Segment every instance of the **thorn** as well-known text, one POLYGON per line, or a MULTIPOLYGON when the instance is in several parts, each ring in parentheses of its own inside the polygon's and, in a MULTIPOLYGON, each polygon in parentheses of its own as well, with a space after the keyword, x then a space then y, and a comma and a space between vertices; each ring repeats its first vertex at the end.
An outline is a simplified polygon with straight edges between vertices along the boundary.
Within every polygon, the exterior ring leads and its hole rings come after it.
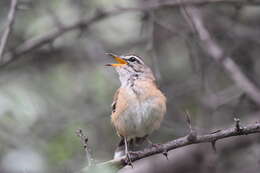
POLYGON ((234 118, 236 131, 239 133, 241 133, 243 129, 240 125, 240 119, 238 118, 234 118))
POLYGON ((88 137, 83 133, 82 129, 77 129, 76 131, 76 135, 80 138, 82 145, 83 143, 84 149, 86 145, 87 146, 88 141, 88 137))
POLYGON ((163 148, 163 152, 161 153, 167 158, 165 159, 169 160, 168 157, 168 153, 167 149, 164 148, 163 144, 156 144, 152 143, 148 138, 146 139, 149 144, 151 144, 151 146, 156 148, 158 150, 161 148, 163 148))
POLYGON ((216 130, 210 133, 210 134, 214 134, 220 132, 221 130, 222 129, 217 129, 219 130, 216 130))
POLYGON ((190 116, 190 114, 188 110, 183 111, 185 112, 185 115, 188 126, 190 131, 192 131, 191 121, 190 116))
POLYGON ((212 147, 215 154, 217 152, 216 145, 216 140, 215 140, 211 142, 212 147))
POLYGON ((92 162, 93 164, 95 160, 92 158, 89 147, 88 146, 88 137, 84 134, 82 129, 77 129, 75 133, 76 133, 76 134, 80 139, 80 141, 84 149, 86 155, 88 166, 92 165, 92 162))
POLYGON ((165 148, 164 151, 161 153, 167 158, 165 159, 169 160, 168 156, 168 152, 165 148))

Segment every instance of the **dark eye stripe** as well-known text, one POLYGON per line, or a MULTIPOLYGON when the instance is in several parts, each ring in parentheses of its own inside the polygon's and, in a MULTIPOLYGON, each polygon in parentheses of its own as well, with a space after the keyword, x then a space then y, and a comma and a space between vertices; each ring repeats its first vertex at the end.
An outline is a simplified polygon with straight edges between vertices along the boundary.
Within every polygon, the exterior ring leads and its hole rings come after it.
POLYGON ((133 56, 129 56, 131 57, 127 60, 130 62, 137 62, 139 64, 143 64, 142 61, 140 61, 138 57, 133 56))

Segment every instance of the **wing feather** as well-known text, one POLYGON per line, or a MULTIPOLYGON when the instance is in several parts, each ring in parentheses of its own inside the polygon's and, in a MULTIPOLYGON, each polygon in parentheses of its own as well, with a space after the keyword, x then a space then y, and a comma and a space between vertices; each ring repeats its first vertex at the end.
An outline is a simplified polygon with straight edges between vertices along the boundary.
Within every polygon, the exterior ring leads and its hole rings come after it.
POLYGON ((120 90, 120 88, 118 88, 114 95, 112 104, 111 105, 112 110, 112 114, 115 112, 118 98, 118 94, 120 90))

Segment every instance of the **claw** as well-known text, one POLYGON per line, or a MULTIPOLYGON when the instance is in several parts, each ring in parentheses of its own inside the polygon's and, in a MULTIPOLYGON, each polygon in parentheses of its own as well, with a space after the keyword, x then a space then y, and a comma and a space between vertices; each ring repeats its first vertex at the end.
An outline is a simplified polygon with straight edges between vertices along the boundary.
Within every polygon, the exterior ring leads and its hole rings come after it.
POLYGON ((132 167, 133 168, 132 160, 131 159, 130 152, 128 150, 127 138, 125 136, 124 138, 125 148, 126 160, 126 164, 132 167))
POLYGON ((132 167, 133 169, 132 159, 131 161, 130 153, 127 153, 126 156, 126 164, 132 167))

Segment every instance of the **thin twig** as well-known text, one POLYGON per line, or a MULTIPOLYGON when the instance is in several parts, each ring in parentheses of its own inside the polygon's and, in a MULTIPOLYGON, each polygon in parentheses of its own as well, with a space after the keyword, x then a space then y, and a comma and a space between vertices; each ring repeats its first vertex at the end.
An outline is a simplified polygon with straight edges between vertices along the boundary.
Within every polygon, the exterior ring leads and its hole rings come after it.
MULTIPOLYGON (((219 140, 234 136, 247 135, 256 133, 260 133, 260 123, 258 122, 257 122, 253 124, 249 124, 243 127, 243 131, 238 132, 236 127, 233 127, 216 131, 215 133, 211 133, 202 135, 197 135, 196 140, 192 141, 188 139, 188 135, 168 142, 157 147, 153 147, 147 148, 142 151, 139 151, 135 154, 131 155, 131 159, 133 162, 156 154, 162 153, 166 150, 169 151, 178 148, 194 144, 203 143, 211 143, 214 145, 217 140, 219 140)), ((111 166, 115 167, 120 168, 124 167, 126 162, 126 158, 122 157, 117 159, 97 164, 97 166, 111 166)), ((89 172, 91 168, 86 168, 84 170, 85 173, 87 169, 89 172)))
POLYGON ((185 110, 185 114, 187 123, 189 128, 189 132, 188 137, 187 135, 188 140, 192 141, 196 140, 197 136, 197 132, 193 129, 195 128, 192 128, 190 114, 188 110, 185 110))
POLYGON ((10 35, 12 31, 12 27, 15 20, 15 16, 17 8, 17 1, 19 0, 12 0, 11 3, 7 19, 7 23, 1 39, 0 46, 0 62, 2 62, 3 58, 3 56, 5 49, 7 43, 10 35))
POLYGON ((224 51, 222 49, 212 37, 206 28, 202 19, 201 11, 197 8, 193 6, 183 6, 184 16, 187 21, 187 23, 191 24, 192 23, 191 27, 194 32, 195 29, 195 31, 198 35, 198 36, 201 41, 201 46, 203 50, 207 53, 216 61, 222 65, 236 84, 252 99, 259 105, 260 105, 260 90, 242 71, 239 67, 233 60, 231 57, 225 55, 224 51))
POLYGON ((78 129, 76 132, 76 135, 79 137, 85 151, 87 161, 88 165, 88 166, 92 166, 94 162, 94 159, 92 158, 90 150, 88 146, 88 137, 83 133, 82 129, 78 129))
POLYGON ((238 5, 236 4, 243 5, 260 5, 260 2, 257 0, 252 0, 248 1, 242 0, 183 0, 181 2, 177 1, 168 1, 152 4, 146 4, 142 7, 124 8, 118 8, 114 10, 107 11, 101 10, 97 10, 97 13, 93 16, 87 19, 83 19, 76 22, 74 24, 66 25, 61 28, 55 28, 50 31, 37 36, 30 39, 26 41, 15 49, 13 52, 6 53, 5 57, 6 61, 0 64, 0 68, 11 63, 16 60, 21 56, 25 54, 52 42, 59 37, 68 32, 79 29, 83 28, 87 28, 94 23, 110 17, 124 13, 131 12, 137 12, 151 10, 159 8, 166 6, 177 7, 180 5, 196 5, 219 4, 231 4, 238 5))

